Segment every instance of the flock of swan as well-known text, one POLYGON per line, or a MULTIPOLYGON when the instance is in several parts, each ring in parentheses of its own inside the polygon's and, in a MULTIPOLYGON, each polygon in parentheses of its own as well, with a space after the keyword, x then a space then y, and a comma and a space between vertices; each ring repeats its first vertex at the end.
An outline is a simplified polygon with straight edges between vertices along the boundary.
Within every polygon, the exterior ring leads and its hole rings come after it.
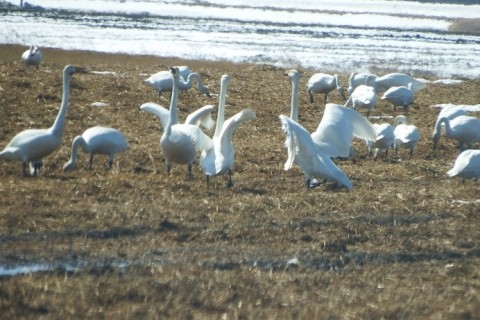
MULTIPOLYGON (((373 74, 350 74, 348 90, 349 97, 344 106, 327 102, 329 92, 336 90, 345 100, 345 93, 337 76, 320 73, 313 75, 307 83, 307 91, 313 103, 313 93, 323 93, 325 107, 323 117, 315 131, 310 133, 299 123, 298 114, 300 72, 291 69, 288 73, 292 87, 290 114, 279 117, 286 139, 287 160, 283 169, 288 170, 297 165, 304 173, 307 190, 325 180, 350 189, 354 186, 334 160, 338 158, 355 158, 352 140, 356 138, 366 141, 369 157, 373 154, 374 160, 382 154, 387 160, 389 150, 393 148, 397 159, 399 148, 409 148, 411 158, 420 139, 420 130, 409 122, 404 115, 397 116, 393 123, 372 124, 369 120, 370 111, 375 107, 378 92, 384 92, 381 98, 391 102, 394 108, 401 105, 406 111, 416 92, 425 88, 426 83, 400 73, 394 73, 379 77, 373 74), (367 117, 363 116, 357 109, 367 109, 367 117)), ((200 75, 183 66, 159 72, 146 79, 145 83, 160 93, 171 92, 169 110, 153 102, 142 103, 140 110, 154 114, 160 121, 164 130, 158 143, 164 157, 168 175, 173 164, 187 165, 189 176, 192 177, 192 166, 199 151, 199 162, 208 186, 210 177, 227 174, 229 188, 233 185, 232 179, 235 151, 233 143, 233 135, 240 125, 257 118, 255 112, 246 108, 225 121, 225 105, 230 77, 226 75, 221 76, 219 101, 216 121, 212 120, 213 105, 207 105, 191 113, 182 124, 178 122, 177 108, 179 91, 191 88, 195 78, 199 89, 204 94, 209 95, 207 88, 203 85, 200 75), (202 126, 208 129, 216 127, 212 138, 202 130, 202 126)), ((0 153, 0 158, 21 161, 23 176, 27 175, 26 169, 29 164, 31 175, 36 176, 42 165, 42 159, 57 150, 62 145, 65 119, 68 107, 71 77, 76 73, 89 72, 86 68, 70 65, 63 69, 63 90, 61 106, 52 126, 46 129, 27 129, 17 134, 0 153)), ((128 149, 128 144, 121 131, 111 128, 94 126, 72 140, 71 157, 63 167, 65 171, 74 171, 79 147, 89 154, 89 170, 95 154, 107 155, 110 168, 117 154, 128 149)), ((480 139, 480 119, 470 116, 462 107, 451 106, 441 109, 432 135, 435 150, 442 132, 446 137, 456 139, 463 150, 464 143, 469 148, 480 139)), ((447 172, 449 177, 458 176, 464 179, 480 179, 480 150, 467 149, 459 154, 452 169, 447 172)), ((22 55, 24 64, 38 66, 42 58, 37 46, 33 46, 22 55)))

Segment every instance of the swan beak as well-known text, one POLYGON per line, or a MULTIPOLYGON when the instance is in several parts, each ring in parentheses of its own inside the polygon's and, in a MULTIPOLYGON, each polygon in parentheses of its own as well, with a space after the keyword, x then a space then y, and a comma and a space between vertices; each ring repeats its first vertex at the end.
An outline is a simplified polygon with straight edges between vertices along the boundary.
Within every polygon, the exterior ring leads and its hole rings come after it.
POLYGON ((76 67, 76 72, 79 73, 88 73, 91 71, 86 67, 76 67))
POLYGON ((205 92, 207 93, 205 93, 208 98, 211 98, 212 97, 210 93, 207 91, 205 92))

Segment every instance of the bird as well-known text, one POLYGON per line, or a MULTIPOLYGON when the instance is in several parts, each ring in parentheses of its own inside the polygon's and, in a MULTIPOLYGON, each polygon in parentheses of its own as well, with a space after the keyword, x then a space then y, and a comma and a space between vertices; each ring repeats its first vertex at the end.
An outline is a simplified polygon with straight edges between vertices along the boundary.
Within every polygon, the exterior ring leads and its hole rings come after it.
MULTIPOLYGON (((352 153, 351 145, 354 136, 364 140, 370 140, 375 141, 376 137, 375 129, 370 122, 366 118, 356 111, 336 104, 329 103, 326 104, 322 119, 317 128, 311 135, 313 141, 324 153, 332 158, 345 157, 349 157, 352 153)), ((288 74, 291 81, 292 93, 290 116, 293 121, 298 122, 298 105, 299 83, 300 75, 297 70, 290 70, 288 74)))
MULTIPOLYGON (((169 71, 161 71, 152 75, 148 78, 144 80, 144 83, 151 87, 159 92, 159 96, 161 96, 161 93, 165 91, 172 91, 173 84, 171 74, 169 71)), ((200 74, 191 72, 186 79, 180 76, 179 83, 179 90, 187 90, 193 87, 193 79, 197 80, 198 89, 199 89, 201 93, 211 97, 209 93, 207 88, 203 85, 200 74)))
POLYGON ((63 171, 71 171, 76 169, 76 164, 78 149, 80 147, 87 153, 89 154, 88 170, 92 168, 92 162, 95 154, 99 154, 108 155, 108 162, 110 169, 117 154, 126 150, 128 146, 128 144, 123 134, 119 130, 111 128, 99 126, 95 126, 84 131, 82 135, 76 136, 73 140, 71 150, 71 157, 63 167, 63 171))
MULTIPOLYGON (((437 117, 436 122, 434 127, 434 131, 432 134, 432 138, 442 133, 437 130, 438 123, 440 119, 445 118, 451 120, 459 116, 463 115, 467 115, 469 114, 466 110, 459 106, 451 104, 446 104, 440 111, 437 117)), ((443 131, 444 134, 445 128, 444 130, 445 125, 442 123, 439 127, 441 131, 443 131)))
POLYGON ((369 157, 374 151, 374 160, 378 157, 380 153, 385 153, 385 160, 388 156, 389 149, 393 146, 395 139, 394 128, 391 124, 387 123, 383 123, 381 124, 373 124, 377 134, 377 137, 375 141, 366 141, 368 148, 369 157))
POLYGON ((165 125, 163 133, 160 139, 160 146, 165 158, 167 174, 170 174, 171 167, 172 163, 187 164, 188 168, 189 177, 192 178, 192 165, 195 158, 196 149, 202 151, 213 147, 212 141, 198 126, 191 124, 179 124, 177 120, 177 105, 179 85, 180 76, 178 68, 172 66, 171 73, 173 80, 172 95, 170 104, 169 117, 167 124, 165 125))
POLYGON ((367 108, 367 119, 370 115, 371 111, 374 107, 376 103, 377 99, 376 93, 374 87, 367 85, 362 84, 356 87, 349 97, 347 101, 344 106, 348 106, 351 100, 353 110, 357 110, 359 108, 367 108))
POLYGON ((332 75, 321 73, 315 73, 308 81, 306 86, 309 94, 310 103, 314 103, 313 93, 324 93, 324 104, 326 104, 328 95, 331 91, 335 90, 346 100, 344 89, 340 84, 339 79, 337 74, 332 75))
POLYGON ((473 179, 477 180, 480 179, 480 150, 467 149, 460 153, 457 157, 452 168, 446 174, 451 178, 457 176, 461 177, 463 180, 468 179, 473 179))
POLYGON ((291 169, 294 163, 298 165, 305 175, 305 182, 307 189, 311 189, 311 183, 312 179, 323 179, 337 183, 350 190, 352 189, 352 183, 343 171, 337 167, 328 155, 323 152, 314 142, 308 131, 295 121, 284 115, 279 116, 282 125, 282 129, 286 135, 285 147, 287 148, 288 158, 284 166, 285 171, 291 169))
POLYGON ((414 150, 416 146, 420 139, 420 132, 418 128, 413 125, 409 125, 407 119, 404 115, 400 115, 395 118, 394 123, 394 130, 395 138, 394 145, 395 155, 395 159, 397 159, 398 153, 398 148, 402 147, 411 149, 409 154, 410 158, 412 158, 414 150))
POLYGON ((22 174, 26 177, 26 167, 29 162, 32 176, 36 176, 41 165, 42 159, 52 153, 59 148, 63 140, 65 116, 68 108, 71 78, 73 74, 87 72, 87 68, 71 65, 67 65, 63 71, 63 92, 61 105, 57 116, 52 126, 46 129, 27 129, 17 134, 0 153, 0 158, 22 161, 22 174))
MULTIPOLYGON (((189 124, 200 126, 201 125, 209 130, 212 129, 215 123, 211 115, 214 109, 214 105, 206 105, 202 107, 188 115, 184 123, 189 124)), ((169 116, 169 110, 160 105, 153 102, 146 102, 148 103, 143 103, 140 107, 141 110, 148 112, 154 115, 159 119, 161 123, 163 128, 165 128, 168 122, 169 116)))
POLYGON ((414 94, 412 90, 412 83, 409 83, 407 87, 405 86, 397 86, 391 87, 386 91, 384 93, 381 99, 389 101, 393 106, 395 112, 397 106, 402 106, 406 112, 409 105, 413 102, 414 98, 414 94))
POLYGON ((397 87, 402 86, 407 87, 409 83, 412 83, 412 87, 411 89, 413 93, 415 93, 427 87, 427 82, 425 81, 416 79, 406 74, 400 73, 390 73, 380 77, 376 77, 374 81, 377 92, 381 92, 387 90, 392 87, 397 87))
POLYGON ((41 63, 43 58, 42 53, 37 45, 32 45, 31 47, 22 54, 22 59, 23 63, 27 66, 35 66, 38 68, 41 63))
POLYGON ((480 140, 480 119, 478 118, 464 115, 460 115, 450 120, 446 117, 440 118, 436 123, 435 131, 432 136, 433 140, 433 150, 435 150, 441 135, 441 127, 444 123, 445 137, 457 140, 459 143, 459 149, 463 149, 463 144, 466 143, 470 147, 474 143, 480 140))
POLYGON ((179 69, 180 75, 186 82, 188 78, 188 77, 192 72, 192 70, 187 66, 177 66, 178 70, 179 69))
POLYGON ((232 141, 233 135, 239 125, 256 118, 256 113, 249 109, 245 109, 239 112, 225 121, 224 119, 225 109, 225 105, 227 89, 230 78, 228 75, 222 75, 221 80, 221 85, 219 103, 215 132, 212 140, 213 144, 213 148, 203 150, 200 159, 200 165, 206 177, 207 189, 209 185, 209 177, 228 173, 228 182, 227 187, 233 187, 232 176, 234 161, 235 150, 232 141))
POLYGON ((362 85, 367 85, 373 87, 375 87, 375 80, 377 77, 377 75, 369 73, 360 73, 352 72, 349 77, 348 82, 348 93, 351 95, 357 86, 362 85))

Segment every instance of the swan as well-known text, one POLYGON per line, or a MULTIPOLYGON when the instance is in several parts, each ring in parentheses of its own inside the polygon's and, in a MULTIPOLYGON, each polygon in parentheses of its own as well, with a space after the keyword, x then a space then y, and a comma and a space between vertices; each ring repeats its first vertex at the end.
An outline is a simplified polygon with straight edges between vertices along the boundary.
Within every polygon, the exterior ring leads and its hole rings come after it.
POLYGON ((192 165, 195 158, 196 149, 201 150, 212 148, 213 146, 212 140, 197 126, 192 124, 177 124, 177 105, 179 85, 180 76, 178 68, 174 67, 170 69, 173 80, 172 94, 169 113, 169 118, 160 140, 160 146, 165 158, 167 173, 170 174, 171 163, 188 164, 189 177, 192 178, 192 165))
MULTIPOLYGON (((200 125, 204 126, 208 130, 212 129, 215 124, 213 120, 211 115, 213 111, 214 107, 213 105, 206 105, 202 107, 188 115, 184 123, 189 124, 200 126, 200 125)), ((169 117, 169 110, 160 105, 153 102, 146 102, 148 103, 143 103, 140 107, 141 110, 151 113, 157 117, 160 121, 164 129, 167 125, 169 117)))
POLYGON ((397 158, 398 148, 403 146, 410 149, 410 158, 412 158, 414 149, 420 139, 420 132, 418 128, 413 125, 409 125, 407 119, 404 115, 400 115, 395 118, 394 123, 394 127, 395 127, 394 131, 395 137, 394 145, 395 153, 395 158, 397 158))
POLYGON ((457 140, 459 143, 459 148, 462 149, 464 143, 470 146, 474 143, 480 140, 480 120, 479 118, 463 115, 454 118, 450 120, 446 117, 441 118, 436 122, 435 132, 432 137, 434 142, 433 147, 434 151, 436 149, 441 133, 441 127, 443 123, 445 126, 445 137, 457 140))
MULTIPOLYGON (((446 105, 446 106, 442 108, 437 117, 436 122, 434 127, 434 131, 432 134, 432 138, 436 136, 441 134, 437 129, 439 121, 443 118, 447 118, 447 119, 451 120, 459 116, 467 115, 469 114, 466 110, 459 106, 455 105, 446 105)), ((440 127, 444 134, 444 124, 441 124, 440 127)))
POLYGON ((8 144, 0 154, 0 158, 22 161, 22 175, 26 176, 26 166, 29 162, 31 174, 35 176, 40 168, 42 158, 50 154, 60 147, 63 139, 64 127, 64 120, 68 107, 71 76, 75 73, 86 72, 86 68, 68 65, 63 69, 63 92, 61 105, 57 116, 52 126, 47 129, 27 129, 17 134, 8 144))
POLYGON ((386 100, 393 104, 394 112, 397 106, 402 106, 405 112, 409 105, 413 102, 414 98, 414 93, 412 90, 412 83, 409 83, 407 87, 405 86, 399 86, 391 87, 386 91, 384 93, 381 99, 386 100))
POLYGON ((192 70, 187 66, 177 66, 178 70, 179 68, 180 75, 183 79, 183 80, 187 81, 188 77, 192 72, 192 70))
POLYGON ((314 103, 313 93, 324 93, 324 104, 326 104, 328 95, 332 90, 336 90, 344 99, 346 99, 344 89, 340 84, 339 79, 337 74, 332 75, 320 73, 315 73, 308 81, 306 86, 309 94, 310 99, 310 103, 314 103))
POLYGON ((380 153, 385 153, 385 160, 388 156, 389 149, 393 146, 395 139, 394 128, 391 124, 387 123, 383 123, 381 124, 373 124, 377 134, 377 137, 375 141, 366 141, 368 148, 369 157, 370 155, 371 157, 372 149, 374 149, 374 159, 376 159, 380 153))
POLYGON ((377 77, 377 75, 369 73, 360 73, 352 72, 349 77, 348 82, 349 86, 348 89, 348 93, 351 95, 358 86, 363 85, 367 85, 373 87, 375 87, 375 80, 377 77))
POLYGON ((95 154, 101 154, 108 155, 109 161, 108 159, 109 168, 111 168, 117 153, 123 152, 128 146, 126 139, 120 131, 116 129, 98 126, 96 126, 86 130, 82 135, 76 136, 73 140, 71 150, 71 156, 67 163, 63 166, 64 171, 71 171, 76 169, 76 164, 78 147, 81 147, 85 152, 89 154, 88 170, 92 168, 92 162, 95 154))
MULTIPOLYGON (((171 75, 170 71, 161 71, 152 75, 143 82, 159 92, 159 96, 164 91, 172 91, 173 84, 171 75)), ((203 85, 200 74, 196 73, 190 73, 185 81, 183 77, 180 77, 179 82, 179 90, 187 90, 192 88, 194 78, 197 81, 198 88, 201 93, 211 97, 209 93, 207 88, 203 85)))
POLYGON ((306 188, 310 189, 312 179, 323 179, 335 182, 345 187, 350 190, 352 189, 352 184, 344 172, 337 167, 328 155, 323 152, 314 142, 310 134, 299 124, 286 116, 280 115, 279 117, 282 124, 282 128, 286 136, 285 147, 287 148, 288 158, 284 166, 285 171, 289 170, 293 165, 293 163, 297 164, 301 169, 305 176, 306 188))
POLYGON ((31 65, 36 66, 38 69, 43 57, 42 53, 38 47, 39 46, 33 45, 31 47, 22 54, 22 60, 25 65, 27 66, 31 65))
POLYGON ((450 177, 458 176, 464 179, 473 179, 477 180, 480 179, 480 150, 473 150, 469 149, 460 153, 457 157, 454 164, 453 168, 448 171, 447 174, 450 177))
MULTIPOLYGON (((355 110, 331 103, 327 103, 325 107, 323 117, 316 130, 311 135, 313 141, 324 153, 332 158, 343 157, 349 157, 351 154, 351 145, 354 136, 364 140, 368 140, 375 141, 376 137, 375 129, 368 120, 355 110)), ((292 95, 290 117, 293 121, 298 122, 298 105, 299 83, 300 75, 297 70, 291 70, 287 73, 291 81, 292 91, 292 95)))
POLYGON ((235 152, 233 147, 232 138, 235 131, 241 124, 256 118, 255 113, 249 109, 245 109, 239 112, 225 121, 224 120, 226 94, 230 77, 227 75, 223 75, 221 79, 220 97, 215 132, 212 140, 213 144, 213 148, 203 150, 200 159, 200 165, 206 176, 207 189, 209 185, 209 177, 219 175, 224 173, 228 173, 229 181, 226 187, 232 187, 232 172, 234 161, 234 156, 235 152))
POLYGON ((392 87, 397 87, 402 86, 407 87, 409 83, 412 83, 412 87, 411 89, 413 93, 415 93, 427 87, 426 81, 419 80, 412 77, 406 74, 400 73, 390 73, 380 77, 376 77, 374 81, 375 83, 375 87, 377 91, 383 91, 387 90, 392 87))
MULTIPOLYGON (((377 100, 376 93, 374 87, 367 85, 362 84, 362 85, 357 86, 348 99, 344 106, 348 106, 349 103, 352 102, 352 106, 355 111, 358 108, 367 108, 367 117, 369 117, 371 112, 375 105, 377 100)), ((368 80, 365 81, 368 82, 368 80)))

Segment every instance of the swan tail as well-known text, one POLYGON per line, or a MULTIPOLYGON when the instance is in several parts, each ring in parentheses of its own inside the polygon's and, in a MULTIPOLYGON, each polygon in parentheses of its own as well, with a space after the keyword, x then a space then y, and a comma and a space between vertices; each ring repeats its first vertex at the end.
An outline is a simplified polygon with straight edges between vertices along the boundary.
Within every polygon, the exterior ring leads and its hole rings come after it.
POLYGON ((148 112, 154 115, 159 119, 161 123, 163 128, 166 128, 168 122, 169 116, 169 110, 162 106, 158 104, 152 102, 143 103, 140 107, 141 110, 148 112))
POLYGON ((214 127, 215 123, 215 122, 212 118, 212 112, 215 106, 211 105, 207 105, 195 111, 189 115, 188 116, 185 121, 185 124, 190 124, 199 126, 201 125, 205 127, 206 129, 210 130, 214 127))

